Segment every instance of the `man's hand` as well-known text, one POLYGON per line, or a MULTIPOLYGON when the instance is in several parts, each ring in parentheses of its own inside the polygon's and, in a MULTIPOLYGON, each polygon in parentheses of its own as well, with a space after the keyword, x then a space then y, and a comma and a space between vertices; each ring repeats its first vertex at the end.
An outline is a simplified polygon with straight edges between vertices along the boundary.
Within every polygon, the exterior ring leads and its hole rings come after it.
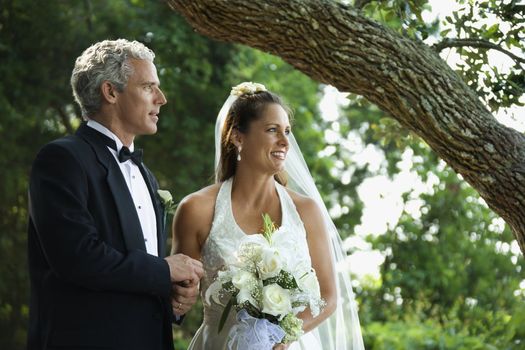
POLYGON ((278 343, 280 344, 276 344, 273 348, 273 350, 284 350, 288 349, 289 345, 290 344, 286 344, 278 343))
POLYGON ((179 316, 184 314, 188 312, 196 301, 199 295, 199 283, 193 283, 189 281, 184 281, 173 285, 172 309, 175 315, 179 316))
POLYGON ((189 281, 189 285, 198 285, 198 283, 204 274, 203 266, 201 262, 197 260, 191 258, 183 254, 175 254, 177 255, 172 255, 165 258, 169 266, 170 272, 171 282, 176 283, 185 281, 189 281))

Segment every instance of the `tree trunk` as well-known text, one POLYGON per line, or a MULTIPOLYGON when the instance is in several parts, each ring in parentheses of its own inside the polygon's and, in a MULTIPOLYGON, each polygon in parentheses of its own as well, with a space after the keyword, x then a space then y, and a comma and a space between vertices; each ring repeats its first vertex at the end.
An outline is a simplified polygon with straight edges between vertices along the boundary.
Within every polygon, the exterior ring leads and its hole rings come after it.
POLYGON ((476 189, 492 210, 499 214, 512 228, 522 252, 525 253, 525 166, 524 162, 525 144, 523 134, 499 124, 476 95, 450 67, 431 49, 421 42, 406 38, 365 17, 356 9, 333 1, 315 0, 260 0, 256 1, 234 0, 167 0, 171 7, 183 15, 198 32, 215 39, 247 45, 278 56, 317 81, 335 86, 338 90, 362 95, 423 139, 444 160, 472 186, 476 189))

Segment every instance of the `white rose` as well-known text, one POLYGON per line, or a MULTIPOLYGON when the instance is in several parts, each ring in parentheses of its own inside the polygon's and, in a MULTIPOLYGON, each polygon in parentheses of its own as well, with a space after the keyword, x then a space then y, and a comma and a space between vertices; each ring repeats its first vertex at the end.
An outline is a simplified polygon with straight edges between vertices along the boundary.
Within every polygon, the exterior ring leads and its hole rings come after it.
POLYGON ((236 288, 240 290, 243 289, 249 289, 249 290, 253 289, 256 285, 256 276, 253 274, 247 271, 241 269, 236 272, 232 278, 232 283, 236 288))
POLYGON ((262 293, 262 301, 263 307, 262 312, 278 317, 281 319, 292 310, 290 294, 288 290, 284 289, 276 284, 271 284, 264 287, 262 293))
POLYGON ((257 264, 257 266, 261 275, 262 279, 266 279, 277 276, 280 272, 283 267, 282 259, 278 251, 270 248, 271 249, 264 249, 261 254, 261 260, 257 264))

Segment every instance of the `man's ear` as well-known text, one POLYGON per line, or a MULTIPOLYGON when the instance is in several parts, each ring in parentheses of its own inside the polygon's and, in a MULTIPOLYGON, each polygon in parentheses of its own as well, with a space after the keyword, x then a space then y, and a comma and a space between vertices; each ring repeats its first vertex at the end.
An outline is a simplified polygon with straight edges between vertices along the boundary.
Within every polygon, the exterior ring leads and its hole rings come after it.
POLYGON ((103 81, 101 85, 101 90, 102 98, 108 102, 108 103, 112 104, 116 103, 118 96, 118 92, 113 84, 108 81, 103 81))
POLYGON ((235 146, 237 148, 242 147, 243 138, 243 134, 236 128, 234 128, 233 130, 232 128, 231 141, 235 146))

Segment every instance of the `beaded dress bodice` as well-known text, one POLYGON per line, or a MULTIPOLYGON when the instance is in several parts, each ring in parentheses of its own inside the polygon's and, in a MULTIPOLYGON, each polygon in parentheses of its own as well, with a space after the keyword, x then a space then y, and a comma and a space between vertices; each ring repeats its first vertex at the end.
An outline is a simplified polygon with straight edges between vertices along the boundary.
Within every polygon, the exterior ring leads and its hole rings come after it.
MULTIPOLYGON (((203 263, 205 270, 205 276, 201 282, 201 294, 203 298, 208 287, 212 283, 218 272, 234 254, 238 248, 240 243, 248 235, 236 224, 233 214, 231 200, 232 179, 230 178, 223 183, 217 196, 214 217, 210 233, 206 241, 203 246, 201 254, 203 263)), ((310 255, 309 255, 305 229, 300 217, 292 200, 284 187, 275 181, 277 192, 280 198, 282 214, 282 221, 281 225, 290 229, 275 234, 273 238, 273 243, 276 248, 284 244, 287 248, 294 247, 294 257, 301 257, 301 263, 311 265, 310 255)), ((205 320, 210 316, 215 316, 216 307, 218 306, 222 309, 220 305, 213 305, 213 301, 211 305, 205 305, 205 320)))

